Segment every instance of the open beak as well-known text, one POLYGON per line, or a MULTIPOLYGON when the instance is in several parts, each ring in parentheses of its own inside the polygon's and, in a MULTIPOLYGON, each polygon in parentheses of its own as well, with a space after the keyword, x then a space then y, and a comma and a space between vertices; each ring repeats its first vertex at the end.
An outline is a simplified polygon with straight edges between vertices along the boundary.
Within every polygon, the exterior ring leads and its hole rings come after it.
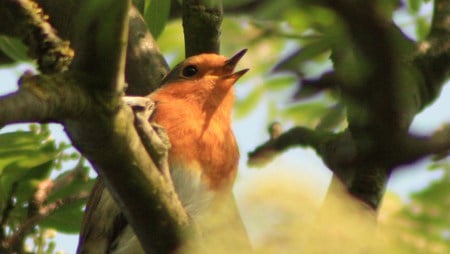
POLYGON ((239 61, 243 56, 246 53, 247 49, 243 49, 237 53, 233 56, 227 60, 225 61, 224 70, 228 75, 225 75, 229 77, 234 77, 236 80, 246 73, 249 69, 244 69, 233 73, 234 70, 236 66, 239 61))

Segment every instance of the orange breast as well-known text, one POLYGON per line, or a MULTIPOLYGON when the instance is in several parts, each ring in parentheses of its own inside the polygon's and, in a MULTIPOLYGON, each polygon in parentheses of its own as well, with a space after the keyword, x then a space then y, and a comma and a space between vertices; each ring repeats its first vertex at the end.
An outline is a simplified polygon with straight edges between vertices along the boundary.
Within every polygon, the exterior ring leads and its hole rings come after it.
POLYGON ((153 120, 158 124, 162 125, 167 131, 171 144, 171 148, 169 154, 169 163, 171 168, 182 168, 187 170, 196 171, 191 173, 201 175, 202 179, 211 190, 220 191, 230 190, 234 181, 237 171, 239 154, 238 149, 230 124, 230 117, 218 110, 214 110, 214 112, 205 112, 204 105, 198 105, 198 103, 188 101, 182 98, 177 98, 164 93, 155 93, 150 96, 156 103, 156 111, 153 120))

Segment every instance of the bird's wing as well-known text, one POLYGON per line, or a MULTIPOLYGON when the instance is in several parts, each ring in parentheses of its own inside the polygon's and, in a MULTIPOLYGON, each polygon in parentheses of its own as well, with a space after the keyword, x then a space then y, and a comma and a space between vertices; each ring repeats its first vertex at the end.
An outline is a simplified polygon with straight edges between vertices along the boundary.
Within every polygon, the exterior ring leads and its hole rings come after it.
POLYGON ((93 188, 86 206, 86 209, 82 224, 77 252, 79 254, 109 253, 112 247, 111 244, 114 240, 127 225, 126 221, 119 208, 106 188, 103 182, 99 177, 93 188))

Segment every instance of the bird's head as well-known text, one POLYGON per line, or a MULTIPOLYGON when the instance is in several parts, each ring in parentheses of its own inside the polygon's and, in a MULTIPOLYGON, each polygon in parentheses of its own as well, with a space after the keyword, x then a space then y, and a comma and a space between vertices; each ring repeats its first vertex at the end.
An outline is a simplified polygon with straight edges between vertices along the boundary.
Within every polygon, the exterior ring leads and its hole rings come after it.
POLYGON ((209 117, 218 112, 223 116, 230 118, 234 100, 233 86, 238 79, 249 70, 245 69, 234 72, 235 67, 246 51, 246 49, 239 51, 239 52, 230 58, 215 54, 202 54, 190 57, 175 67, 163 80, 163 85, 150 96, 159 104, 164 103, 169 103, 173 108, 177 105, 184 108, 191 107, 198 108, 209 117), (180 100, 172 100, 176 98, 180 100))
POLYGON ((190 57, 185 60, 176 66, 174 68, 163 80, 163 86, 174 84, 181 86, 191 84, 195 90, 201 90, 211 88, 228 90, 240 77, 248 71, 248 69, 244 69, 236 72, 234 70, 237 64, 247 50, 243 49, 236 54, 232 58, 227 58, 221 55, 209 53, 202 54, 190 57))

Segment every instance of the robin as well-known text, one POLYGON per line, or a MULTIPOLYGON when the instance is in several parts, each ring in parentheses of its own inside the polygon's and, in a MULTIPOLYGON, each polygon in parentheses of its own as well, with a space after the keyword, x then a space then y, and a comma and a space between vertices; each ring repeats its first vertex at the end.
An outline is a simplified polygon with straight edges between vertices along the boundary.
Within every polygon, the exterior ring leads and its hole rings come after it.
MULTIPOLYGON (((190 57, 175 67, 163 80, 160 88, 147 96, 155 103, 155 109, 150 120, 163 127, 166 131, 171 144, 168 160, 171 178, 180 200, 189 216, 195 220, 201 218, 201 214, 230 196, 232 187, 237 173, 239 154, 238 147, 231 128, 231 116, 234 100, 234 83, 249 70, 247 69, 234 72, 235 67, 246 51, 245 48, 230 58, 215 54, 202 54, 190 57)), ((86 212, 82 227, 77 253, 144 253, 131 227, 127 223, 119 208, 100 180, 94 187, 86 208, 86 212)))

